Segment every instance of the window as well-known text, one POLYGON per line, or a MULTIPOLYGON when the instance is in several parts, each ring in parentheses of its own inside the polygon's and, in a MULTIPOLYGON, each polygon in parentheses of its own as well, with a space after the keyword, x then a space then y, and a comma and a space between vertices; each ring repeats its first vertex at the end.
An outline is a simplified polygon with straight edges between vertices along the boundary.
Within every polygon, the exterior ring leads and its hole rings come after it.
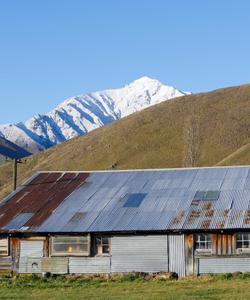
POLYGON ((218 199, 220 195, 220 191, 197 191, 195 195, 193 200, 208 201, 214 201, 218 200, 218 199))
POLYGON ((91 236, 88 235, 84 236, 60 236, 52 237, 52 239, 51 254, 57 256, 64 255, 75 255, 88 256, 90 251, 90 237, 91 236))
POLYGON ((239 233, 237 234, 236 243, 236 248, 239 249, 249 249, 250 251, 250 233, 239 233))
POLYGON ((7 256, 8 254, 8 239, 6 238, 0 238, 0 256, 7 256))
POLYGON ((212 235, 203 233, 201 234, 196 234, 195 237, 195 250, 198 252, 211 252, 212 248, 212 243, 211 236, 212 235))
POLYGON ((110 251, 110 238, 106 237, 96 237, 95 240, 95 253, 98 255, 109 255, 110 251))
POLYGON ((134 193, 132 194, 128 194, 124 197, 126 197, 126 201, 124 205, 122 206, 125 207, 139 207, 142 202, 146 196, 146 194, 144 193, 134 193))

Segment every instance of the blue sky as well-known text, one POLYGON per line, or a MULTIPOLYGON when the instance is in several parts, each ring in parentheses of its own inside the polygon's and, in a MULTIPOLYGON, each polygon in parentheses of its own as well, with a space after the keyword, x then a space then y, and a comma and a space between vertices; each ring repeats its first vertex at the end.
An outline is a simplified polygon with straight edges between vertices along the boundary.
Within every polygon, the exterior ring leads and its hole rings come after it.
POLYGON ((47 112, 67 97, 96 90, 119 87, 144 75, 154 78, 183 90, 198 92, 250 82, 250 20, 249 16, 250 1, 208 0, 87 0, 0 0, 0 124, 25 120, 34 114, 47 112))

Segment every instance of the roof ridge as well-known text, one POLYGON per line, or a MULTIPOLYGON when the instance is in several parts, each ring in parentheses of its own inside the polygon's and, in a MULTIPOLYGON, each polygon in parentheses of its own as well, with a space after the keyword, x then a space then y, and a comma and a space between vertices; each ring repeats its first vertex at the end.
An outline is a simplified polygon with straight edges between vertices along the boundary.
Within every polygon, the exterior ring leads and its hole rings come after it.
POLYGON ((250 165, 235 165, 233 166, 214 166, 194 167, 190 167, 170 168, 162 168, 142 169, 131 169, 111 170, 60 170, 62 171, 56 170, 52 171, 54 170, 47 171, 45 170, 37 171, 37 173, 94 173, 113 172, 119 172, 146 171, 169 171, 188 170, 192 170, 211 169, 224 169, 237 168, 241 168, 245 167, 246 168, 250 168, 250 165))

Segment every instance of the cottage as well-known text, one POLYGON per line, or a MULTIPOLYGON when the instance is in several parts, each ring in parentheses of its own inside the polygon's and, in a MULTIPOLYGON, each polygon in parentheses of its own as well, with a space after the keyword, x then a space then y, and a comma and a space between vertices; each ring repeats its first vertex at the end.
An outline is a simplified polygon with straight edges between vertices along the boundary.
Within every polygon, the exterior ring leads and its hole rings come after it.
POLYGON ((0 270, 9 269, 21 273, 36 273, 47 272, 58 274, 145 272, 174 271, 180 276, 195 274, 217 273, 241 271, 250 273, 250 165, 240 167, 223 167, 176 169, 84 172, 40 172, 36 174, 18 189, 0 202, 0 270))

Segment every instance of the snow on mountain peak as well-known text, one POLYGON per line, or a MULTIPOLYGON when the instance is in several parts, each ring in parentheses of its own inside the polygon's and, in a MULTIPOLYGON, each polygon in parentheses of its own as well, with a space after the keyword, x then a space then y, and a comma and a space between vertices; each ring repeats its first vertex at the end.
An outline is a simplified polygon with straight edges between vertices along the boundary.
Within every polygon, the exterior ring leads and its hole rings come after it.
POLYGON ((153 105, 170 99, 188 94, 172 87, 163 84, 157 80, 144 76, 119 89, 110 89, 102 91, 85 94, 68 98, 47 114, 34 116, 25 122, 16 124, 0 125, 0 135, 15 143, 25 149, 33 153, 57 144, 77 136, 85 134, 92 130, 128 115, 153 105))
POLYGON ((156 79, 151 78, 147 76, 143 76, 135 80, 131 83, 130 84, 130 85, 135 84, 146 84, 150 82, 161 82, 156 79))

